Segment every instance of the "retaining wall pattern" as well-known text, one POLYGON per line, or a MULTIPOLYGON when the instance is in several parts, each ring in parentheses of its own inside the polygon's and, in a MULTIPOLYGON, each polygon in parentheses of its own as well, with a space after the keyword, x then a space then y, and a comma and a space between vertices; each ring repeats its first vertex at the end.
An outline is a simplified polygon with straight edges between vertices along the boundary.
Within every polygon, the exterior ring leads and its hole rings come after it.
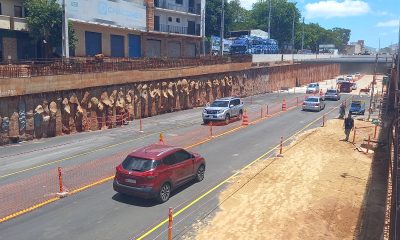
POLYGON ((215 73, 189 77, 164 80, 146 81, 107 86, 51 92, 0 98, 0 145, 8 144, 13 141, 49 137, 78 132, 99 130, 123 125, 126 120, 144 118, 160 114, 203 106, 217 98, 231 96, 237 96, 242 97, 270 92, 286 87, 291 87, 332 78, 340 73, 339 64, 327 64, 315 65, 298 64, 290 65, 258 68, 222 73, 215 73))

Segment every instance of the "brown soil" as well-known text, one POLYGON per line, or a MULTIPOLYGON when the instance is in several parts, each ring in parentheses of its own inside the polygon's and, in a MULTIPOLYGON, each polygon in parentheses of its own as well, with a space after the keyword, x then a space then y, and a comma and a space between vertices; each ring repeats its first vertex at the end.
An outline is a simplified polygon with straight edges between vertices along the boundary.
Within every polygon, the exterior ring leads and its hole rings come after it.
MULTIPOLYGON (((358 236, 360 223, 359 218, 362 212, 363 200, 371 171, 372 155, 359 152, 351 143, 341 141, 344 137, 342 120, 332 120, 327 123, 327 127, 315 129, 302 134, 295 143, 285 149, 283 158, 269 159, 262 160, 235 178, 219 198, 220 208, 213 218, 205 222, 199 223, 193 228, 198 230, 195 238, 201 240, 220 239, 352 239, 358 236)), ((363 128, 356 131, 366 135, 373 134, 373 128, 363 128)), ((356 121, 356 127, 372 126, 371 123, 356 121)))

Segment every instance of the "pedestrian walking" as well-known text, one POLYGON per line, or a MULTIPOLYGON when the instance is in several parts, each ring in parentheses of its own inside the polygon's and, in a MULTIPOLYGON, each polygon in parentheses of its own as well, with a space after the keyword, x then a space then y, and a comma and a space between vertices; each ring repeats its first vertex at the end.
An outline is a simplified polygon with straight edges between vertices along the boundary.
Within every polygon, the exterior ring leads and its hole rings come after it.
POLYGON ((351 114, 348 114, 348 116, 344 121, 345 134, 346 136, 345 141, 348 141, 349 140, 349 136, 352 129, 353 131, 354 125, 354 120, 351 116, 351 114))
POLYGON ((339 119, 343 119, 345 115, 346 109, 346 105, 343 101, 341 105, 340 104, 339 115, 339 119))

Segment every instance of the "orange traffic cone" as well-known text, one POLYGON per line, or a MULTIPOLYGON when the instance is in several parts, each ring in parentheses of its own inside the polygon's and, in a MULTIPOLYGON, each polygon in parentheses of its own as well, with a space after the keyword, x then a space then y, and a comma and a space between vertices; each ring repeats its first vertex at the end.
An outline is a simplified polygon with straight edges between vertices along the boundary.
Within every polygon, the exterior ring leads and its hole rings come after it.
POLYGON ((249 125, 249 121, 247 113, 247 110, 244 110, 244 113, 242 117, 242 126, 248 126, 249 125))
POLYGON ((282 104, 282 111, 286 111, 287 109, 286 101, 284 97, 282 104))
POLYGON ((159 144, 164 144, 164 138, 163 133, 160 133, 159 138, 159 144))

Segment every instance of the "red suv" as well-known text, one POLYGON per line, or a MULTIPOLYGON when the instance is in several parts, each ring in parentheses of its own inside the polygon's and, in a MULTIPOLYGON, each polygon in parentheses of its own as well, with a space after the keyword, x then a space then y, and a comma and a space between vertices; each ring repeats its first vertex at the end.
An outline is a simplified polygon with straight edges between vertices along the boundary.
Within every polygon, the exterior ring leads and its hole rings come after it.
POLYGON ((122 194, 132 195, 144 198, 156 198, 161 203, 166 202, 169 198, 172 190, 190 181, 194 180, 199 182, 204 179, 205 169, 205 159, 198 154, 189 152, 181 148, 157 144, 138 149, 128 155, 124 161, 120 165, 116 167, 116 173, 113 184, 114 190, 122 194))

